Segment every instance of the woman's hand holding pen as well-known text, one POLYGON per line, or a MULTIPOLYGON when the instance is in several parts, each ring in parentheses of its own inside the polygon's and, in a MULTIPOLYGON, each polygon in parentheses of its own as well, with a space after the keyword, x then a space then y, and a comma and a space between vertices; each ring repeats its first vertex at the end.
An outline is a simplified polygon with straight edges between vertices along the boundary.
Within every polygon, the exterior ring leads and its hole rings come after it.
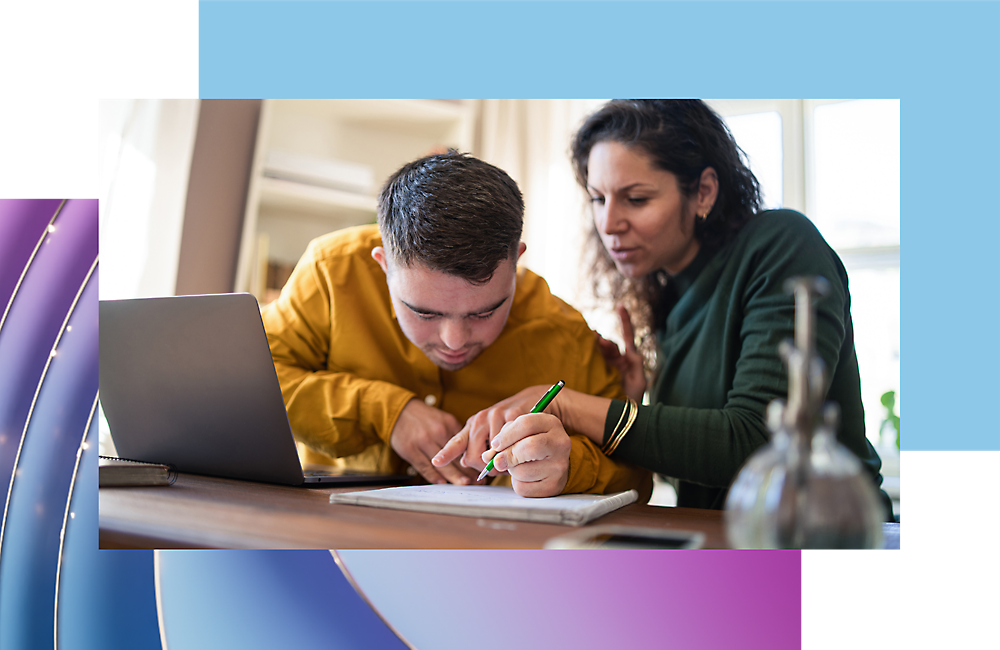
POLYGON ((643 360, 635 345, 634 332, 629 313, 623 305, 617 305, 616 310, 620 318, 625 349, 624 354, 613 341, 608 340, 597 334, 597 342, 605 360, 608 365, 617 369, 622 377, 623 389, 628 396, 641 403, 647 384, 643 366, 643 360))
POLYGON ((514 491, 522 497, 546 497, 560 494, 567 483, 569 468, 569 459, 572 443, 559 418, 547 413, 529 413, 505 424, 497 435, 492 438, 491 448, 481 455, 484 467, 492 458, 495 470, 509 473, 514 491))
MULTIPOLYGON (((530 456, 539 456, 533 461, 542 463, 529 468, 523 466, 510 472, 516 491, 523 496, 550 496, 559 492, 541 493, 557 485, 560 492, 568 478, 569 438, 558 419, 559 411, 558 400, 551 401, 544 410, 555 415, 554 419, 558 427, 519 429, 520 436, 515 439, 508 438, 503 448, 491 447, 491 443, 508 424, 523 419, 546 392, 547 386, 533 386, 525 389, 470 418, 463 429, 450 440, 432 460, 435 467, 446 466, 461 455, 461 466, 483 470, 494 453, 521 441, 519 448, 505 459, 507 463, 505 470, 526 463, 530 456), (527 441, 522 438, 543 433, 547 435, 536 441, 527 441), (565 449, 564 467, 555 459, 565 449), (554 476, 561 471, 563 476, 554 476)), ((489 473, 494 476, 504 472, 496 468, 489 473)))

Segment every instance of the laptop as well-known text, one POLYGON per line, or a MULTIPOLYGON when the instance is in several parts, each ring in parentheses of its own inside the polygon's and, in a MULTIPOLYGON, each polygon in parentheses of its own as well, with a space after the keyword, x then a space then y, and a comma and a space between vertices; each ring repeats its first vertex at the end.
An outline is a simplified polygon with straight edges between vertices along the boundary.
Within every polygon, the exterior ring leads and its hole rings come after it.
POLYGON ((332 468, 303 472, 297 452, 255 297, 243 293, 100 301, 100 399, 118 455, 123 458, 171 465, 180 472, 298 486, 318 486, 412 482, 412 477, 332 468))

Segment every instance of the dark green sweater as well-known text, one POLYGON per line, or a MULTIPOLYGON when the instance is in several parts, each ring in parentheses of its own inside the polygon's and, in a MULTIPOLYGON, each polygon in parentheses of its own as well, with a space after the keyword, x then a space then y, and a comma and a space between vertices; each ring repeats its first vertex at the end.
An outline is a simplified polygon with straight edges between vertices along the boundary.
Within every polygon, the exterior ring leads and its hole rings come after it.
MULTIPOLYGON (((840 404, 841 418, 837 439, 861 459, 876 485, 881 485, 880 459, 866 437, 846 271, 837 256, 806 216, 790 210, 766 211, 751 219, 731 242, 713 252, 704 247, 688 267, 671 279, 679 297, 658 334, 661 353, 658 378, 651 394, 651 406, 641 408, 633 426, 613 454, 616 459, 625 460, 679 480, 678 506, 722 509, 728 487, 749 455, 771 437, 763 422, 766 406, 774 399, 787 397, 787 372, 777 350, 780 342, 794 336, 794 299, 783 290, 785 279, 800 275, 822 275, 831 283, 831 293, 817 302, 816 346, 826 366, 829 388, 826 399, 840 404)), ((608 439, 625 405, 615 400, 606 419, 604 440, 608 439)))

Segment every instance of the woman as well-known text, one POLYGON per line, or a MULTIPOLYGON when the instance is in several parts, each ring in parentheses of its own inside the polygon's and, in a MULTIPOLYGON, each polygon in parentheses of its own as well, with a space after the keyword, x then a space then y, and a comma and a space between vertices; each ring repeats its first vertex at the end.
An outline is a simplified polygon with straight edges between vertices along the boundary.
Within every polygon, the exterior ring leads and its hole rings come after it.
MULTIPOLYGON (((768 402, 787 395, 787 373, 778 354, 778 343, 794 335, 794 304, 783 288, 786 278, 818 274, 830 280, 831 293, 817 304, 816 347, 827 368, 829 388, 825 399, 839 403, 842 417, 837 439, 860 458, 876 485, 881 484, 880 460, 865 435, 846 270, 808 218, 789 210, 760 212, 759 183, 741 159, 740 150, 720 118, 700 100, 614 100, 589 117, 576 135, 571 150, 577 180, 591 197, 594 226, 592 240, 596 254, 594 285, 608 288, 621 318, 626 350, 600 339, 606 360, 621 371, 626 393, 638 403, 647 389, 647 371, 656 371, 648 407, 564 390, 544 414, 515 417, 525 412, 546 387, 532 387, 468 421, 469 453, 492 442, 481 458, 485 462, 496 452, 495 469, 512 471, 545 453, 568 428, 589 436, 617 460, 625 460, 678 480, 678 506, 722 509, 729 486, 747 457, 770 438, 763 418, 768 402), (642 339, 636 347, 634 330, 642 339)), ((466 462, 476 467, 479 459, 467 454, 466 462)))

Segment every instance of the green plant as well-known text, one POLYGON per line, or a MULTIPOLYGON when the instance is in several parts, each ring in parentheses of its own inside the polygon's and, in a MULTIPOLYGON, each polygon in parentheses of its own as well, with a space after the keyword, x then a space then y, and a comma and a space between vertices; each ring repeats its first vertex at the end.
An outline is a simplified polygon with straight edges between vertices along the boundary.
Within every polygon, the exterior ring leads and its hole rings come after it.
POLYGON ((896 433, 896 448, 900 449, 900 417, 895 414, 895 391, 886 391, 881 397, 881 403, 886 409, 886 416, 882 422, 882 426, 887 422, 892 423, 896 433))

